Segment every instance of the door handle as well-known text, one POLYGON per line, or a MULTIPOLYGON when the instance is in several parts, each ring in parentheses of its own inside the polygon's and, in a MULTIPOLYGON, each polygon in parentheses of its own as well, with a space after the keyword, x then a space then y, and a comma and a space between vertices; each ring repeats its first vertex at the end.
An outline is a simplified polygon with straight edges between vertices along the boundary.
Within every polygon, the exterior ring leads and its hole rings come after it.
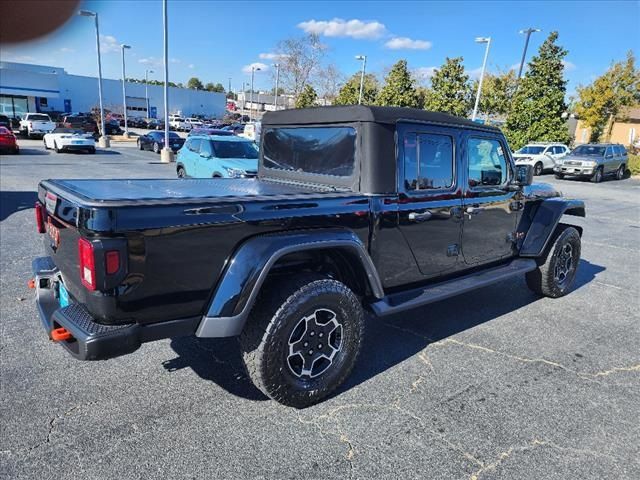
POLYGON ((411 212, 408 214, 408 218, 410 221, 414 221, 418 222, 425 221, 429 220, 432 216, 431 212, 427 210, 428 211, 422 212, 411 212))

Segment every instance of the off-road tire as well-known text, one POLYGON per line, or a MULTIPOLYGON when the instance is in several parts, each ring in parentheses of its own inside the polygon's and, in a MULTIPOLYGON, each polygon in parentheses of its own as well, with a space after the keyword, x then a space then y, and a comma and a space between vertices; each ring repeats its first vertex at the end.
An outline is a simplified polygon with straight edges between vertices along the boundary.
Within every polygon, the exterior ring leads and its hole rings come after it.
POLYGON ((567 225, 559 225, 543 257, 538 262, 538 268, 526 274, 526 283, 531 290, 541 295, 553 298, 562 297, 571 291, 575 278, 580 259, 581 249, 581 238, 577 229, 567 225), (561 262, 566 262, 566 253, 567 245, 571 251, 571 267, 562 282, 558 278, 556 267, 565 267, 561 262))
POLYGON ((596 183, 600 183, 603 179, 604 175, 602 167, 598 167, 591 177, 591 182, 596 183))
MULTIPOLYGON (((249 376, 257 388, 270 398, 288 406, 303 408, 315 404, 338 388, 349 375, 358 357, 364 337, 364 313, 358 297, 343 283, 317 274, 302 274, 289 279, 274 278, 261 291, 255 305, 240 337, 240 343, 245 365, 249 376), (292 337, 302 320, 316 314, 323 309, 328 309, 335 312, 335 317, 341 326, 341 348, 327 369, 315 377, 296 375, 291 365, 289 352, 292 337)), ((313 335, 309 329, 305 323, 305 335, 313 335)), ((319 332, 312 342, 319 341, 319 332)), ((328 343, 329 334, 325 338, 328 343)))
POLYGON ((534 166, 534 176, 539 176, 543 174, 544 170, 544 166, 543 166, 542 162, 537 162, 534 166))

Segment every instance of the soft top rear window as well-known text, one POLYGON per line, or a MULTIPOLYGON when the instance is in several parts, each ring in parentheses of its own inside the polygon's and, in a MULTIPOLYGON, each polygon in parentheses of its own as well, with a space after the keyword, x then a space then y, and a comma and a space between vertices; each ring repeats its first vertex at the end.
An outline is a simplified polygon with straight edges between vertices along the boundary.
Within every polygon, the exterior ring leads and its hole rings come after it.
POLYGON ((350 177, 354 171, 356 140, 356 128, 345 126, 333 127, 287 127, 267 128, 263 134, 263 163, 266 168, 302 173, 343 177, 350 177))

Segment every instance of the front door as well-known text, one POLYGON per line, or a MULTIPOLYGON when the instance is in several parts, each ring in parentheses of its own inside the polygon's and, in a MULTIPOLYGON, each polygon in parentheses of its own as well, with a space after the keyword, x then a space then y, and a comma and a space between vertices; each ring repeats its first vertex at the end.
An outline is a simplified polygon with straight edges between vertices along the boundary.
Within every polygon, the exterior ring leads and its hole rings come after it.
POLYGON ((426 277, 445 274, 458 268, 458 256, 460 252, 461 218, 461 197, 462 191, 456 178, 458 144, 459 134, 457 130, 416 124, 402 124, 398 126, 399 164, 399 227, 413 254, 421 273, 426 277))
POLYGON ((475 265, 502 260, 514 255, 513 240, 512 236, 517 224, 517 207, 520 203, 513 201, 518 192, 509 191, 508 187, 513 175, 513 168, 504 139, 497 135, 480 133, 467 135, 465 143, 466 174, 465 189, 463 197, 463 220, 462 248, 465 264, 475 265))

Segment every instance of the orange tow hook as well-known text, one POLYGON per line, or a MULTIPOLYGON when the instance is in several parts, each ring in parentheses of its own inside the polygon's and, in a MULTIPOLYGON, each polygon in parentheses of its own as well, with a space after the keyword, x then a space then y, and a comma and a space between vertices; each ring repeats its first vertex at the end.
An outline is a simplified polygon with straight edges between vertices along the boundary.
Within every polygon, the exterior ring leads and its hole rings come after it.
POLYGON ((55 329, 51 331, 51 339, 56 342, 65 341, 69 340, 73 338, 70 332, 68 332, 65 328, 61 327, 55 329))
POLYGON ((35 289, 36 286, 35 279, 30 279, 27 284, 28 288, 31 289, 35 289))

